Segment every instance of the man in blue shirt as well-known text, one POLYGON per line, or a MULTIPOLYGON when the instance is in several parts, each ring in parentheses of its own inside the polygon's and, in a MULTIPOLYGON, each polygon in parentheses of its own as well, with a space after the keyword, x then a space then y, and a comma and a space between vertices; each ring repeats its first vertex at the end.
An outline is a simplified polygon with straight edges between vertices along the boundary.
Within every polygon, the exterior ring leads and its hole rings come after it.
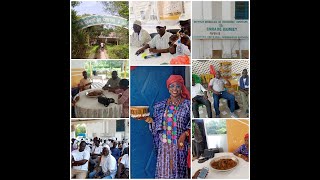
POLYGON ((111 152, 111 155, 116 159, 117 163, 120 156, 121 156, 121 152, 117 147, 117 142, 115 141, 113 141, 113 147, 110 148, 111 152))

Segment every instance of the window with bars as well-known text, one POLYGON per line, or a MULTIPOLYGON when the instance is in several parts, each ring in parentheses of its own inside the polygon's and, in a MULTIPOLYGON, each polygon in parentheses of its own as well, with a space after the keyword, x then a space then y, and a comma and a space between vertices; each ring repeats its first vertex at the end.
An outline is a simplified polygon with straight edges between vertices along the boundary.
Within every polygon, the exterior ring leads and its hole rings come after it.
POLYGON ((249 2, 247 1, 236 1, 235 4, 235 18, 236 20, 241 19, 247 19, 248 21, 249 17, 249 2))

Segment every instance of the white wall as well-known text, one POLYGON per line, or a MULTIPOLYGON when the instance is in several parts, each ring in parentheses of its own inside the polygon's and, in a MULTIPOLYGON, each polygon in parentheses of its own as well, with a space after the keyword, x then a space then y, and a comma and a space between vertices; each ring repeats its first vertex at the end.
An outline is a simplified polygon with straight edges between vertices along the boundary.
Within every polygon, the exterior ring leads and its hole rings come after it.
MULTIPOLYGON (((249 40, 208 40, 192 39, 192 58, 199 59, 207 59, 212 57, 212 50, 222 50, 223 55, 222 58, 231 58, 236 55, 234 50, 249 50, 249 40), (240 43, 240 48, 239 46, 240 43)), ((224 1, 220 2, 216 1, 192 1, 192 19, 200 19, 235 20, 235 1, 224 1)), ((197 29, 192 29, 193 34, 197 29)))
MULTIPOLYGON (((127 119, 125 119, 125 131, 121 132, 116 132, 116 120, 105 119, 103 120, 94 120, 78 122, 72 122, 72 124, 85 124, 88 138, 92 139, 96 136, 103 139, 108 138, 115 137, 118 139, 116 140, 121 140, 124 138, 129 140, 129 128, 128 124, 129 120, 127 119)), ((75 136, 74 132, 75 131, 71 132, 71 138, 75 136)))
POLYGON ((221 20, 222 18, 222 3, 220 2, 211 2, 211 6, 210 6, 213 10, 213 18, 211 19, 217 20, 221 20))
POLYGON ((69 139, 76 138, 75 133, 75 131, 71 131, 71 138, 69 139))
POLYGON ((224 152, 227 152, 228 151, 227 136, 226 134, 223 134, 219 135, 212 135, 208 136, 208 135, 206 136, 207 140, 208 149, 209 148, 222 148, 224 152))
POLYGON ((232 9, 231 3, 235 3, 233 2, 228 1, 224 1, 222 2, 218 2, 222 4, 222 20, 234 20, 234 16, 232 16, 232 12, 234 12, 234 6, 232 9))

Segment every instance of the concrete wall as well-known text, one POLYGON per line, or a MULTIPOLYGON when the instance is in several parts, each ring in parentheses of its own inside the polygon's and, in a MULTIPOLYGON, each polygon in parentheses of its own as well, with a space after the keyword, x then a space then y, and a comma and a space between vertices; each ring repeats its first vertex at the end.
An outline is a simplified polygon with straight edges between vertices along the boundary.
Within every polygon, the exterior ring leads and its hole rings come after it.
MULTIPOLYGON (((207 59, 211 59, 213 54, 213 50, 222 50, 222 58, 236 58, 236 50, 249 50, 249 40, 220 40, 198 39, 192 39, 192 58, 207 59)), ((216 20, 235 20, 235 2, 229 1, 224 1, 220 2, 214 1, 192 1, 192 19, 216 20)), ((194 34, 196 30, 194 28, 191 33, 194 34)))
MULTIPOLYGON (((78 122, 72 122, 72 124, 85 124, 88 138, 93 139, 93 137, 97 137, 96 136, 103 139, 112 137, 116 137, 118 139, 116 140, 121 140, 124 138, 129 139, 129 128, 128 119, 125 120, 125 131, 121 132, 116 132, 116 120, 105 119, 103 120, 94 120, 78 122)), ((75 136, 74 135, 74 132, 71 132, 71 137, 75 136)))

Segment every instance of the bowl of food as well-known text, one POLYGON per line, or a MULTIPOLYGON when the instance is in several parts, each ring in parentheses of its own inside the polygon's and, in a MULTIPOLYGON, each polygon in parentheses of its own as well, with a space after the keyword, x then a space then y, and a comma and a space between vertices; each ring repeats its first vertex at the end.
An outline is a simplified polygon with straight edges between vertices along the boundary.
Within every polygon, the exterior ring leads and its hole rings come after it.
POLYGON ((144 119, 150 115, 149 110, 148 112, 149 106, 131 106, 130 109, 131 117, 138 120, 144 119))
POLYGON ((98 97, 103 94, 103 91, 101 90, 92 90, 94 91, 90 91, 86 92, 86 96, 90 98, 94 98, 98 97))
POLYGON ((234 156, 221 156, 219 157, 213 158, 210 163, 211 168, 216 171, 229 171, 234 169, 239 164, 239 160, 234 156))

